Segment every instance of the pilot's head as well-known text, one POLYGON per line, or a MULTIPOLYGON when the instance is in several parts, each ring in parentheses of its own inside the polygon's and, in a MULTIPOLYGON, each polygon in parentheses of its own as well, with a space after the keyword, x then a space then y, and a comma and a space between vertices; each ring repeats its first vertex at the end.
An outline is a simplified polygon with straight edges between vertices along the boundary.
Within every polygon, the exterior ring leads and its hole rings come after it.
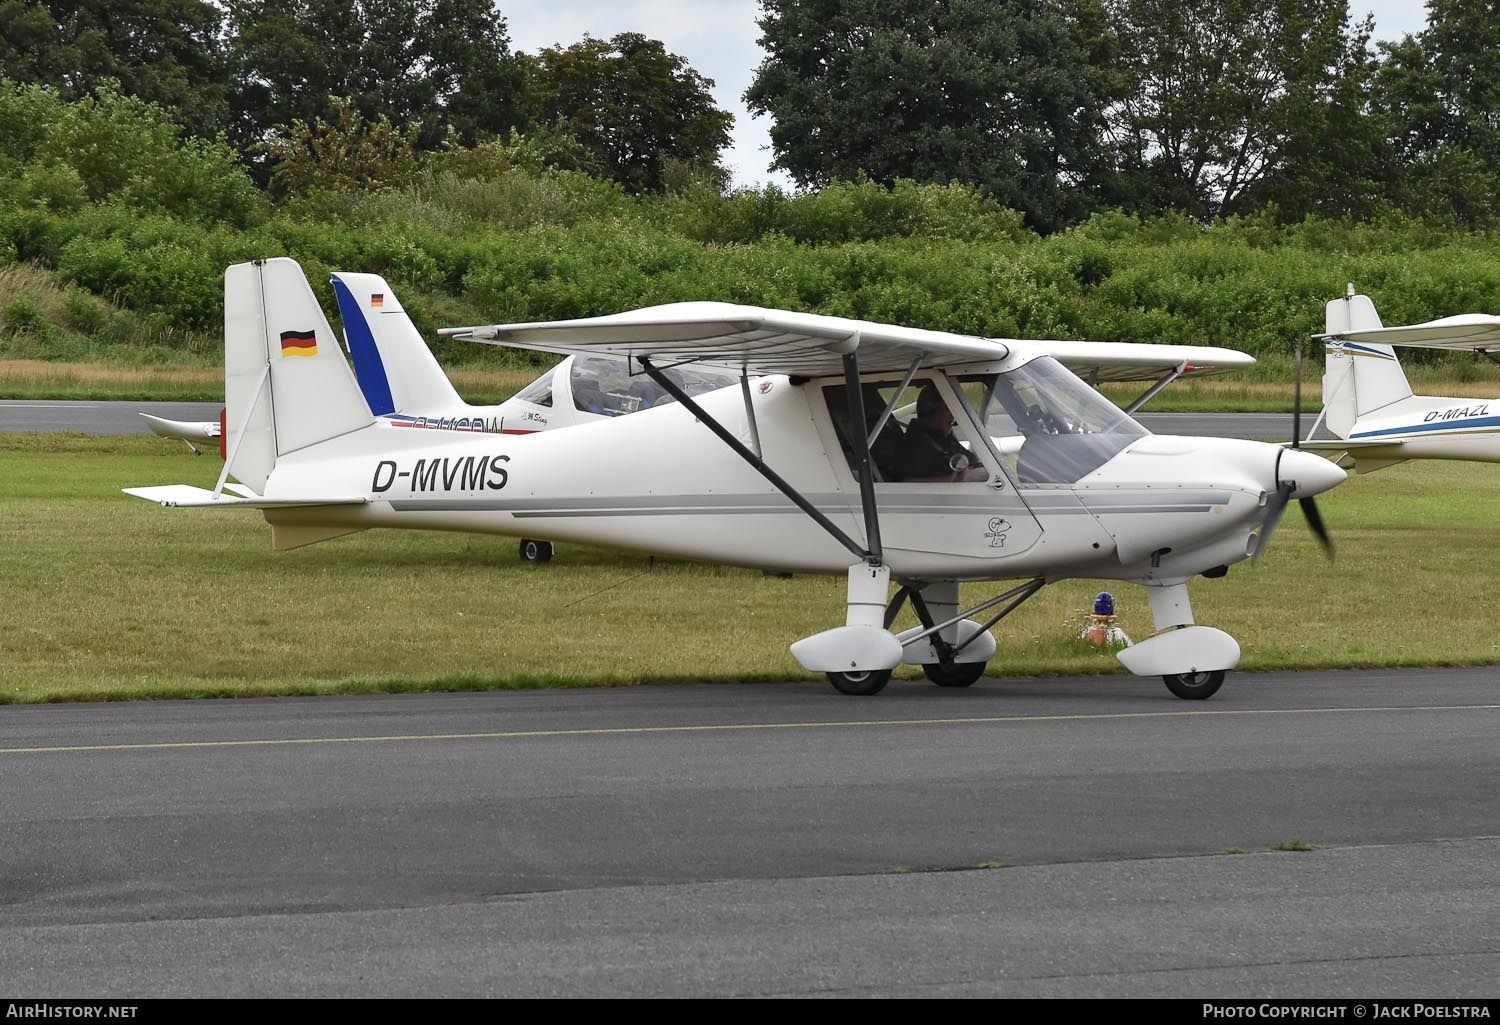
POLYGON ((916 406, 916 417, 934 428, 946 430, 953 426, 954 420, 946 404, 934 385, 928 382, 919 393, 916 406))
POLYGON ((917 413, 918 417, 924 417, 943 405, 943 400, 934 385, 929 383, 923 386, 917 400, 917 413))

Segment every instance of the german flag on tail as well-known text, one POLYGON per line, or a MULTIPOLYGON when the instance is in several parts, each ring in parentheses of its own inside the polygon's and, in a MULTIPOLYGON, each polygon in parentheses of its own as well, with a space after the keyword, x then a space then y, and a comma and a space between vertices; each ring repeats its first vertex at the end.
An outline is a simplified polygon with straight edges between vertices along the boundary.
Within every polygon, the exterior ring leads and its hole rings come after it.
POLYGON ((314 330, 305 331, 284 331, 280 333, 281 353, 283 357, 301 356, 317 356, 317 344, 314 330))

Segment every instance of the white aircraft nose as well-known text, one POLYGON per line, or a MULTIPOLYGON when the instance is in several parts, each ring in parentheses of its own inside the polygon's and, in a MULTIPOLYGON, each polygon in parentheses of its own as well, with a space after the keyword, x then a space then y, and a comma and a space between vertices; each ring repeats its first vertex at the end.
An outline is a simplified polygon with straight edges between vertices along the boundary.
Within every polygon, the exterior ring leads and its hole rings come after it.
POLYGON ((1299 499, 1311 497, 1331 489, 1347 479, 1346 472, 1328 459, 1310 452, 1297 449, 1285 449, 1281 454, 1278 469, 1278 475, 1281 481, 1295 484, 1290 497, 1299 499))

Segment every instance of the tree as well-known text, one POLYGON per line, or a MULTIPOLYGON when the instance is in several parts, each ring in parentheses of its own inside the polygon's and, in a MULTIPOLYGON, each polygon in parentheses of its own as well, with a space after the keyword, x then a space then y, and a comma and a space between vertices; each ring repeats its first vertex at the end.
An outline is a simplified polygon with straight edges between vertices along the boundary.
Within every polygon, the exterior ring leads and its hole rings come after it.
POLYGON ((263 147, 272 165, 272 186, 281 195, 305 192, 314 188, 350 192, 407 182, 421 170, 416 145, 417 123, 409 124, 404 132, 396 129, 384 115, 373 121, 363 118, 346 99, 334 100, 335 118, 331 123, 319 118, 310 125, 297 119, 286 131, 274 134, 263 147))
POLYGON ((715 83, 692 69, 682 57, 669 53, 661 42, 636 33, 621 33, 606 41, 587 37, 566 49, 548 48, 525 60, 533 122, 560 126, 575 137, 592 156, 603 174, 633 193, 662 192, 673 160, 707 170, 722 183, 728 176, 719 165, 719 154, 728 143, 733 117, 716 106, 710 91, 715 83))
POLYGON ((776 163, 804 187, 865 175, 886 185, 902 178, 941 185, 953 181, 982 186, 999 201, 1025 213, 1029 222, 1045 231, 1079 215, 1085 200, 1078 186, 1095 164, 1101 99, 1081 39, 1063 11, 1080 5, 1020 0, 765 0, 760 24, 766 57, 744 97, 751 111, 772 116, 771 137, 776 163))
POLYGON ((273 128, 339 120, 336 103, 346 98, 360 116, 374 123, 383 117, 401 131, 417 122, 421 146, 432 149, 453 134, 466 144, 503 133, 519 123, 522 80, 519 66, 509 47, 506 24, 490 0, 226 0, 231 62, 237 86, 232 96, 235 141, 246 151, 265 141, 273 128))
POLYGON ((1422 32, 1382 46, 1387 58, 1377 77, 1378 93, 1390 120, 1390 132, 1402 161, 1402 175, 1394 191, 1398 204, 1421 215, 1450 218, 1467 224, 1492 224, 1500 217, 1500 71, 1500 21, 1494 0, 1478 4, 1472 0, 1428 0, 1428 25, 1422 32))
POLYGON ((91 3, 60 0, 0 0, 0 77, 55 87, 65 99, 76 99, 94 92, 106 79, 118 82, 121 92, 172 110, 177 121, 192 133, 212 137, 227 125, 226 87, 220 31, 222 16, 217 7, 206 0, 100 0, 91 3))
POLYGON ((1119 175, 1132 181, 1132 206, 1145 211, 1178 210, 1203 219, 1257 205, 1278 180, 1304 190, 1309 183, 1291 170, 1300 163, 1301 174, 1314 169, 1317 153, 1343 134, 1347 143, 1340 160, 1358 156, 1373 140, 1358 141, 1360 109, 1371 72, 1368 50, 1369 22, 1350 27, 1347 0, 1106 0, 1119 33, 1124 86, 1107 113, 1108 139, 1115 152, 1119 175))

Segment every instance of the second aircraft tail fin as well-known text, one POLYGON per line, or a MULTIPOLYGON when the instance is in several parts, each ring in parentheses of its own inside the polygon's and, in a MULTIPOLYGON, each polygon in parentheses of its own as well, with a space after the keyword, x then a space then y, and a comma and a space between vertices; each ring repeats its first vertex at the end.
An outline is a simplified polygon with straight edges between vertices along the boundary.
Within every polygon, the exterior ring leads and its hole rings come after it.
POLYGON ((386 281, 376 274, 337 272, 331 275, 358 381, 372 412, 378 415, 414 410, 430 413, 461 409, 464 403, 386 281))
POLYGON ((1351 284, 1347 296, 1328 302, 1325 314, 1325 370, 1323 381, 1323 399, 1326 425, 1338 437, 1347 439, 1361 417, 1412 396, 1413 392, 1392 347, 1384 344, 1346 341, 1338 336, 1352 332, 1379 329, 1383 326, 1370 297, 1355 293, 1351 284))

